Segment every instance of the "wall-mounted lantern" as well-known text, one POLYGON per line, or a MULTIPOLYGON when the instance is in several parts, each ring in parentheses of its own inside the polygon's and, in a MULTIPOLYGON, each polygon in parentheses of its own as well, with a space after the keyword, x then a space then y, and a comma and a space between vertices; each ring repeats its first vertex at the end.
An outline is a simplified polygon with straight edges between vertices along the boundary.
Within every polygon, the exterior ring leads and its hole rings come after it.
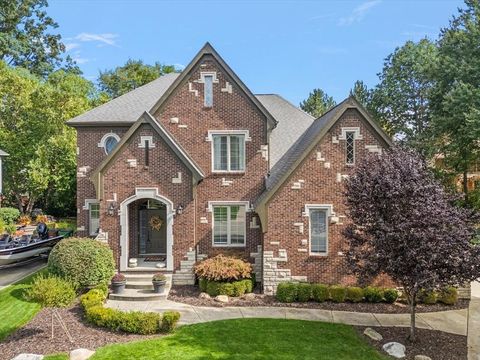
POLYGON ((110 203, 107 209, 107 213, 109 216, 113 216, 115 213, 116 207, 117 209, 116 202, 110 202, 110 203))

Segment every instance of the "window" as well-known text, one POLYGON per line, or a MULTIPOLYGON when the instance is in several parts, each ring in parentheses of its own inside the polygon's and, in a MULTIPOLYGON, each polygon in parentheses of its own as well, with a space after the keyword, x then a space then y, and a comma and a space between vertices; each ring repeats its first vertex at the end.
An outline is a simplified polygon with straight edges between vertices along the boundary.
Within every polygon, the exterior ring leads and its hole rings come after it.
POLYGON ((111 136, 106 139, 104 148, 107 155, 111 153, 116 146, 118 142, 118 141, 115 137, 111 136))
POLYGON ((310 226, 310 254, 327 254, 328 232, 328 227, 327 223, 328 217, 328 210, 320 208, 313 208, 309 210, 310 226))
POLYGON ((353 165, 355 162, 355 132, 353 131, 347 131, 345 135, 346 143, 346 164, 349 165, 353 165))
POLYGON ((245 246, 246 218, 246 208, 242 205, 219 205, 217 206, 213 206, 213 244, 219 246, 245 246))
POLYGON ((245 135, 213 135, 213 171, 241 172, 245 170, 245 135))
POLYGON ((90 236, 94 236, 98 234, 99 229, 100 225, 100 205, 97 203, 90 203, 89 206, 89 234, 90 236))
POLYGON ((212 107, 213 105, 213 75, 205 75, 204 78, 204 105, 207 107, 212 107))

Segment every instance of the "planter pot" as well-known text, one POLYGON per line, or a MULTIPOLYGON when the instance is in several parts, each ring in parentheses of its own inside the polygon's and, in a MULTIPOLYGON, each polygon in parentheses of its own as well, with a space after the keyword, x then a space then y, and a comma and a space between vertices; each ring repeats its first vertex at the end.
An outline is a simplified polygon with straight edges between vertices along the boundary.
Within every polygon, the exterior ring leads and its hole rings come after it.
POLYGON ((112 282, 111 284, 112 290, 114 294, 120 294, 124 292, 126 284, 126 281, 122 281, 124 282, 112 282))
POLYGON ((165 279, 164 281, 152 281, 152 283, 154 287, 154 293, 162 293, 166 284, 166 283, 165 279))

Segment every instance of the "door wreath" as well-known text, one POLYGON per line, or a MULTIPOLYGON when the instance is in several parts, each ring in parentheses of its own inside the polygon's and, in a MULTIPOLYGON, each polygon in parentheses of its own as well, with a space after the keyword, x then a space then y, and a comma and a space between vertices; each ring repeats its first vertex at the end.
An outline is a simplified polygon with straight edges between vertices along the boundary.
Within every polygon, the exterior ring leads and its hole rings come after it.
POLYGON ((152 230, 154 230, 159 231, 161 228, 163 224, 163 220, 158 216, 152 216, 149 221, 149 224, 152 230))

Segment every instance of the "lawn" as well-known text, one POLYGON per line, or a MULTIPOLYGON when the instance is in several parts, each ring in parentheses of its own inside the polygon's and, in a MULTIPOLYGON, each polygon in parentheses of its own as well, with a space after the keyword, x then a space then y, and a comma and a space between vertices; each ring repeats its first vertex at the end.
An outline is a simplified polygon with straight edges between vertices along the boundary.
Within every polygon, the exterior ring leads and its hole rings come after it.
POLYGON ((22 280, 17 283, 6 288, 0 291, 0 341, 2 340, 11 333, 31 320, 41 308, 39 304, 24 300, 22 295, 24 290, 28 288, 34 276, 38 275, 38 272, 22 280))
POLYGON ((275 319, 235 319, 184 326, 178 329, 175 334, 161 338, 129 343, 109 345, 98 350, 91 360, 137 360, 167 359, 172 360, 195 359, 310 359, 335 360, 342 359, 369 360, 386 359, 357 335, 354 328, 346 325, 308 321, 275 319))

